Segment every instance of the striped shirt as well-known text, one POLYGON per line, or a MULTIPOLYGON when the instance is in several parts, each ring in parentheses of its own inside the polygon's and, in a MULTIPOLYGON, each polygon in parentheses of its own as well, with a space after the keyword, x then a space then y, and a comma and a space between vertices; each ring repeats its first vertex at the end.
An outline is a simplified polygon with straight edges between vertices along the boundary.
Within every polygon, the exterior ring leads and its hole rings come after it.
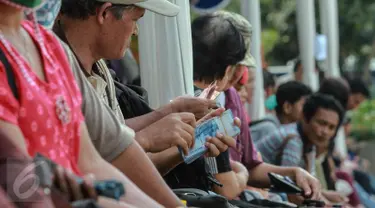
POLYGON ((264 161, 271 164, 282 166, 291 166, 300 167, 306 169, 310 172, 314 174, 315 172, 315 147, 307 154, 309 161, 313 160, 309 166, 311 167, 306 167, 305 161, 302 156, 303 154, 303 140, 297 128, 296 122, 291 124, 283 125, 278 129, 271 132, 261 140, 256 142, 255 145, 262 156, 264 161), (285 140, 288 138, 288 141, 285 140))

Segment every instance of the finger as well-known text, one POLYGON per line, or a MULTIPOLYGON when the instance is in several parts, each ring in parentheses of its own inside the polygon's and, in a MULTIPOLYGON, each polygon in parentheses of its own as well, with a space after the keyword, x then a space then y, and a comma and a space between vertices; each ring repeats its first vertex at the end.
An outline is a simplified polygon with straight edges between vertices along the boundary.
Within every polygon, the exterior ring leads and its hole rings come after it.
POLYGON ((220 153, 220 152, 214 144, 207 142, 206 142, 205 146, 206 146, 209 152, 209 156, 212 157, 217 157, 220 153))
POLYGON ((181 129, 185 131, 194 138, 195 132, 195 128, 190 125, 184 123, 183 122, 180 126, 181 129))
POLYGON ((195 128, 196 126, 196 122, 195 115, 191 113, 179 113, 179 115, 180 117, 183 122, 188 124, 195 128))
POLYGON ((235 117, 234 120, 234 125, 238 126, 236 127, 241 127, 241 123, 242 124, 240 119, 237 117, 235 117))
POLYGON ((83 194, 81 190, 81 184, 77 182, 77 181, 74 175, 70 171, 66 171, 66 177, 68 184, 71 195, 71 201, 73 201, 80 200, 84 198, 83 194))
POLYGON ((210 87, 208 91, 207 97, 206 98, 210 100, 212 99, 212 97, 214 94, 216 90, 216 85, 214 85, 210 87))
POLYGON ((183 150, 184 155, 188 155, 189 153, 189 147, 187 143, 183 138, 179 137, 176 141, 177 145, 183 150))
POLYGON ((236 140, 232 137, 226 136, 220 133, 217 133, 216 137, 223 143, 228 146, 234 148, 236 147, 236 140))
POLYGON ((221 115, 225 110, 224 108, 219 108, 211 112, 198 121, 198 123, 201 123, 212 118, 216 117, 221 115))
POLYGON ((95 178, 93 174, 89 174, 87 175, 83 178, 84 180, 83 188, 84 188, 86 193, 87 193, 88 196, 86 196, 93 199, 97 199, 98 195, 96 191, 94 186, 94 182, 95 178))
POLYGON ((211 138, 207 141, 210 143, 214 145, 215 145, 216 148, 221 152, 225 152, 228 148, 228 146, 222 142, 219 138, 214 137, 212 138, 211 138))
POLYGON ((304 196, 308 198, 311 198, 312 197, 312 193, 310 192, 312 192, 310 186, 307 182, 306 180, 302 180, 302 182, 298 185, 303 189, 304 193, 304 196))
POLYGON ((313 194, 312 192, 312 198, 315 199, 319 199, 320 197, 320 192, 321 188, 320 185, 318 181, 315 182, 314 181, 311 185, 312 190, 313 194))
POLYGON ((60 189, 61 192, 65 193, 69 193, 69 191, 67 183, 65 179, 64 172, 65 172, 63 168, 61 166, 57 166, 55 170, 55 182, 56 186, 60 189))
POLYGON ((207 104, 207 108, 210 109, 216 109, 217 108, 217 104, 215 100, 211 100, 210 98, 210 100, 206 99, 205 101, 207 104))
MULTIPOLYGON (((185 129, 180 129, 177 134, 180 135, 178 136, 185 140, 188 145, 189 148, 192 148, 194 145, 194 129, 192 135, 190 132, 183 130, 185 129)), ((189 127, 184 127, 187 128, 189 127)), ((187 124, 186 126, 188 126, 187 124)))

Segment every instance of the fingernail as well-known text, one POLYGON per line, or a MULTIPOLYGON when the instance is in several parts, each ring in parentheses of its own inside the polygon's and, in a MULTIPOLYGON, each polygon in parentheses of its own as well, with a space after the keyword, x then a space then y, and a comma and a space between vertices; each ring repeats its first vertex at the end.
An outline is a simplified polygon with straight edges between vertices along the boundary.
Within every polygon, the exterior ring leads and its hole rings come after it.
POLYGON ((221 133, 217 133, 217 137, 220 138, 222 138, 224 135, 221 133))

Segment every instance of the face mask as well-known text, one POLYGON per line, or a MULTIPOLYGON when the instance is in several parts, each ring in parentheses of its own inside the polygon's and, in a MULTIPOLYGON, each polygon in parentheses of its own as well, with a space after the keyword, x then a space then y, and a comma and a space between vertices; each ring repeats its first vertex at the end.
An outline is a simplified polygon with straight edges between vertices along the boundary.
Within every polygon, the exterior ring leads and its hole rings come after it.
POLYGON ((265 101, 265 103, 266 109, 270 110, 274 110, 276 108, 277 104, 276 96, 274 95, 272 95, 268 97, 265 101))
POLYGON ((36 13, 36 18, 37 22, 47 28, 52 29, 53 26, 56 18, 59 13, 61 5, 61 0, 46 0, 42 6, 35 11, 36 13))
POLYGON ((43 3, 44 0, 10 0, 9 2, 13 3, 20 6, 31 9, 35 8, 39 6, 43 3))

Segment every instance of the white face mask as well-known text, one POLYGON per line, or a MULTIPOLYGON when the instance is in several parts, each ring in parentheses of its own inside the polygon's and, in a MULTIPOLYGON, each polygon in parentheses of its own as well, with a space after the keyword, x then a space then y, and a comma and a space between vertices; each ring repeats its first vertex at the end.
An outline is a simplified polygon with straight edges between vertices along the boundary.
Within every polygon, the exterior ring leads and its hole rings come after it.
POLYGON ((58 16, 61 6, 61 0, 45 0, 42 6, 40 7, 35 11, 36 17, 37 22, 47 28, 52 29, 53 26, 56 18, 58 16))

